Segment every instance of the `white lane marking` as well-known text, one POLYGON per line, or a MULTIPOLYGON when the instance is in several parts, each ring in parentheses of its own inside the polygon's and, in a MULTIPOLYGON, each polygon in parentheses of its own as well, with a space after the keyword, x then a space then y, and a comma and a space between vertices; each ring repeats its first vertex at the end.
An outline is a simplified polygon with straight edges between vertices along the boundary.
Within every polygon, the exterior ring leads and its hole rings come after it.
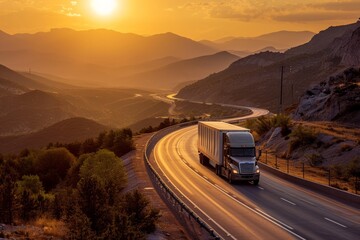
MULTIPOLYGON (((198 175, 200 177, 210 185, 214 187, 220 191, 221 192, 222 192, 231 199, 233 200, 244 207, 253 212, 277 226, 293 235, 302 240, 306 240, 306 239, 292 231, 291 232, 292 228, 291 227, 285 224, 283 225, 276 221, 272 219, 274 217, 268 216, 259 212, 247 205, 238 200, 232 196, 231 196, 229 192, 226 191, 218 185, 216 184, 211 183, 210 181, 206 179, 202 176, 198 175), (287 228, 290 227, 289 229, 287 228)), ((193 170, 189 165, 185 165, 192 170, 193 170)), ((179 144, 180 140, 178 140, 177 145, 179 144)), ((177 187, 175 186, 174 186, 175 188, 177 187)), ((214 222, 215 224, 217 223, 215 222, 214 222)))
POLYGON ((158 162, 155 154, 154 153, 154 158, 156 163, 163 174, 168 180, 173 187, 188 201, 193 205, 193 208, 198 209, 206 218, 211 219, 212 222, 218 227, 228 236, 235 240, 238 240, 233 236, 231 235, 229 231, 228 231, 218 223, 211 218, 205 211, 200 208, 192 201, 177 187, 174 184, 170 179, 165 173, 161 167, 158 162))
POLYGON ((295 206, 296 204, 284 198, 279 198, 282 200, 290 204, 295 206))
POLYGON ((346 228, 348 227, 335 221, 331 219, 325 217, 325 221, 326 220, 333 223, 338 225, 344 228, 346 228))
POLYGON ((290 229, 292 230, 294 229, 290 226, 284 223, 268 214, 259 209, 256 208, 256 210, 267 216, 277 222, 290 229))
MULTIPOLYGON (((218 186, 205 179, 199 175, 198 176, 209 184, 225 194, 227 196, 239 204, 263 218, 265 219, 296 237, 302 240, 306 240, 306 239, 292 231, 286 227, 268 217, 268 216, 264 215, 247 205, 241 202, 233 197, 227 192, 218 186)), ((173 186, 176 189, 182 194, 184 198, 185 198, 191 203, 195 206, 197 206, 187 197, 175 186, 164 172, 157 161, 155 153, 154 155, 155 163, 157 164, 164 175, 173 186)), ((237 239, 233 236, 227 231, 219 224, 217 222, 213 221, 218 227, 222 229, 225 233, 233 239, 237 239)), ((197 207, 206 217, 210 218, 203 210, 197 207)), ((189 168, 193 171, 193 169, 189 166, 191 165, 184 164, 189 168)), ((179 147, 175 150, 180 151, 179 147)), ((177 145, 178 146, 180 140, 178 140, 177 145)))
POLYGON ((299 198, 301 199, 300 200, 313 206, 317 206, 315 204, 304 199, 299 198))
POLYGON ((257 187, 261 190, 263 190, 265 189, 259 186, 257 187))

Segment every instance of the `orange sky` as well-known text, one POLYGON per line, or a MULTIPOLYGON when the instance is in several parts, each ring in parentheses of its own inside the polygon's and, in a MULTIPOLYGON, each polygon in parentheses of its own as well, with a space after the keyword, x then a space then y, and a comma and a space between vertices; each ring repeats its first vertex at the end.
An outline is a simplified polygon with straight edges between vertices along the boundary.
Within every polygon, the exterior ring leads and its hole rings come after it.
POLYGON ((118 8, 110 15, 105 17, 96 15, 90 6, 91 0, 0 0, 0 30, 10 33, 48 31, 52 28, 59 28, 66 27, 76 29, 107 28, 122 32, 129 32, 147 35, 165 32, 171 32, 195 39, 217 39, 227 36, 254 36, 280 30, 308 30, 317 32, 332 25, 340 25, 355 22, 360 16, 360 0, 118 0, 118 8))

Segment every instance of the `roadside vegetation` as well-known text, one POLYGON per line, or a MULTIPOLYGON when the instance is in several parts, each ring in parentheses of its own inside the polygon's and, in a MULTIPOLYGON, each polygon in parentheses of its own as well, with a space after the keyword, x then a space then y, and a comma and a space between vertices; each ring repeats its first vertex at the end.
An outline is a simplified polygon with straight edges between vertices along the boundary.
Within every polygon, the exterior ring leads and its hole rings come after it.
POLYGON ((150 126, 143 128, 139 131, 140 134, 145 133, 149 133, 153 132, 158 131, 167 127, 182 123, 191 122, 189 121, 194 121, 197 119, 194 117, 190 117, 192 118, 174 119, 176 118, 171 119, 169 118, 165 118, 159 125, 154 127, 150 125, 150 126))
MULTIPOLYGON (((150 207, 149 202, 142 193, 136 190, 131 192, 124 192, 127 182, 127 178, 122 161, 119 156, 134 149, 134 144, 132 138, 132 132, 128 129, 123 129, 101 133, 96 139, 88 139, 83 142, 64 144, 55 143, 49 144, 48 149, 34 150, 24 150, 18 155, 0 156, 0 222, 7 224, 42 224, 46 226, 45 234, 64 239, 145 239, 146 235, 154 231, 156 222, 160 215, 158 210, 150 207)), ((16 232, 27 239, 38 239, 39 236, 33 236, 31 230, 27 231, 22 230, 16 232)), ((0 236, 9 238, 0 229, 0 236)))
POLYGON ((265 156, 262 157, 261 161, 282 171, 317 182, 324 184, 328 184, 334 187, 347 191, 356 192, 360 190, 359 182, 360 178, 360 160, 358 155, 359 149, 359 131, 331 123, 302 122, 292 121, 289 116, 280 114, 272 116, 265 116, 255 119, 246 120, 244 126, 252 130, 256 139, 263 150, 265 156))

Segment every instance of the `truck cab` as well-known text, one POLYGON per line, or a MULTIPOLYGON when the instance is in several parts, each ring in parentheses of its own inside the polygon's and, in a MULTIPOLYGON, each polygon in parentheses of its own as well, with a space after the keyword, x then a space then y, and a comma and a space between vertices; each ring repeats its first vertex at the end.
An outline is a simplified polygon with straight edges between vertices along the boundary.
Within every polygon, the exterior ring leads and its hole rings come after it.
POLYGON ((228 132, 223 134, 224 139, 223 142, 224 159, 220 174, 227 177, 230 183, 235 180, 246 181, 253 181, 256 186, 259 182, 260 174, 259 168, 257 164, 256 152, 254 140, 252 134, 248 132, 228 132))

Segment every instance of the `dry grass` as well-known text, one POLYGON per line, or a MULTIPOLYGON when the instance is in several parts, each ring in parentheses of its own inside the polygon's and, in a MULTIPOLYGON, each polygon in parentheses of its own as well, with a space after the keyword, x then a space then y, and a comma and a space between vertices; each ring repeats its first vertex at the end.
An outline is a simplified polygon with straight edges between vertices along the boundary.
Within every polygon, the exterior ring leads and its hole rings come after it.
POLYGON ((333 136, 341 139, 355 141, 355 142, 359 140, 360 138, 360 130, 359 128, 349 127, 334 123, 335 122, 310 122, 296 121, 295 123, 301 124, 312 127, 318 132, 333 136))
POLYGON ((41 217, 35 221, 33 225, 39 227, 43 229, 45 235, 47 235, 55 237, 63 238, 66 234, 67 229, 64 222, 54 219, 46 217, 41 217))

